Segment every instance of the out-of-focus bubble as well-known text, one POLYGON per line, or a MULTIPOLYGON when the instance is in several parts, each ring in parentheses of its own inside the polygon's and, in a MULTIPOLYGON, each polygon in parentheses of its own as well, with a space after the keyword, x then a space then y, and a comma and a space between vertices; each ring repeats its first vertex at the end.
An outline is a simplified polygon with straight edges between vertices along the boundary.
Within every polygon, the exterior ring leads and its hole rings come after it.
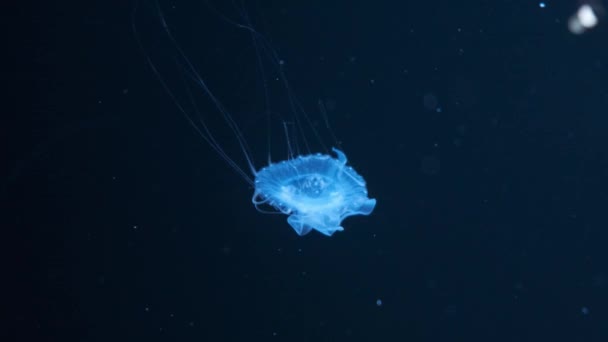
POLYGON ((584 33, 592 29, 597 26, 601 17, 603 16, 604 10, 600 3, 597 1, 585 1, 569 19, 568 22, 568 28, 571 33, 579 35, 584 33))

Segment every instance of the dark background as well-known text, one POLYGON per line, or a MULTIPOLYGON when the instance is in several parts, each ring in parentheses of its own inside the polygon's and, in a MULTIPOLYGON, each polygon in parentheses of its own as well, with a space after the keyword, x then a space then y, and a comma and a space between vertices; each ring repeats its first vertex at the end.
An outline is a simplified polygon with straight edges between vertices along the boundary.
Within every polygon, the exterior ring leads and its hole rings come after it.
MULTIPOLYGON (((372 216, 348 218, 344 223, 345 231, 328 238, 315 232, 299 238, 286 222, 286 216, 258 214, 249 201, 253 190, 195 134, 149 67, 132 31, 134 1, 14 3, 5 7, 5 97, 2 124, 2 151, 7 161, 1 173, 3 288, 3 341, 475 341, 608 341, 607 201, 608 197, 608 54, 606 25, 579 37, 568 32, 566 21, 579 5, 574 1, 549 1, 544 9, 533 1, 262 1, 234 7, 227 2, 214 5, 221 14, 238 21, 243 7, 283 60, 290 85, 313 119, 318 116, 318 100, 326 104, 329 118, 353 167, 366 178, 370 195, 379 201, 372 216)), ((201 1, 163 1, 160 5, 181 47, 251 140, 258 167, 264 166, 268 133, 279 147, 284 147, 283 131, 257 129, 265 121, 262 79, 250 35, 223 20, 201 1)), ((134 18, 147 54, 152 56, 182 102, 188 104, 169 53, 171 46, 159 26, 153 5, 142 0, 134 18)), ((243 165, 230 131, 218 124, 215 108, 199 93, 201 113, 210 119, 227 152, 243 165)), ((277 112, 288 113, 284 93, 271 86, 269 98, 277 112)))

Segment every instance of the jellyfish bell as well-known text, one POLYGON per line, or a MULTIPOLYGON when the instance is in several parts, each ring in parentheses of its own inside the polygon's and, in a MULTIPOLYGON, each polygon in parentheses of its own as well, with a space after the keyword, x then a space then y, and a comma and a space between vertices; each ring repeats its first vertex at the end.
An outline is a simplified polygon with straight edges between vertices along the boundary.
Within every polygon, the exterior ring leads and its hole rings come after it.
POLYGON ((346 217, 357 215, 368 215, 373 211, 377 200, 368 198, 368 194, 365 180, 351 167, 346 165, 347 159, 344 153, 333 147, 336 158, 328 155, 318 154, 300 156, 269 165, 256 172, 255 183, 255 189, 252 201, 257 208, 263 204, 268 204, 280 212, 288 215, 288 222, 298 235, 304 235, 315 229, 325 235, 330 236, 337 231, 343 231, 341 223, 346 217))

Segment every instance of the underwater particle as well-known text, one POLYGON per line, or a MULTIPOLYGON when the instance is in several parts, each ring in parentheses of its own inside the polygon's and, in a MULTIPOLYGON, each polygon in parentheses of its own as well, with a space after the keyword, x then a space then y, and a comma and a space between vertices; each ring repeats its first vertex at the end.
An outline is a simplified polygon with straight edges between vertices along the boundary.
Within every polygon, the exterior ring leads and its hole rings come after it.
POLYGON ((544 2, 540 2, 539 5, 540 8, 545 8, 546 7, 546 3, 544 2))
POLYGON ((376 302, 376 304, 378 307, 382 306, 382 301, 381 299, 377 299, 376 302))
POLYGON ((428 93, 423 96, 423 105, 427 110, 432 111, 436 111, 439 107, 439 101, 436 95, 432 93, 428 93))
POLYGON ((232 248, 230 246, 224 245, 220 250, 223 255, 227 256, 231 254, 232 252, 232 248))
POLYGON ((584 315, 588 315, 589 313, 589 309, 585 306, 581 308, 581 313, 584 315))
POLYGON ((578 35, 582 34, 595 27, 598 23, 600 18, 603 14, 604 10, 600 3, 596 1, 585 1, 577 10, 568 20, 568 28, 571 33, 578 35))
POLYGON ((430 175, 436 175, 439 173, 440 169, 440 161, 437 157, 430 155, 432 156, 427 156, 422 159, 420 169, 423 174, 430 175))

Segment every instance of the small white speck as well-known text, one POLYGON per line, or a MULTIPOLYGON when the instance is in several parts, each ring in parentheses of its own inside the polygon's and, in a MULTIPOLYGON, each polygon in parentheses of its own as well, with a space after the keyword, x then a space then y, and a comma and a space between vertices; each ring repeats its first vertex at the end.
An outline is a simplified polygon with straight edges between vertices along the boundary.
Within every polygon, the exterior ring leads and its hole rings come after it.
POLYGON ((376 304, 378 307, 382 306, 382 301, 381 299, 377 299, 376 302, 376 304))
POLYGON ((150 310, 150 308, 149 307, 145 307, 144 311, 145 310, 147 312, 151 311, 150 310))
POLYGON ((539 5, 540 8, 545 8, 546 7, 546 3, 544 2, 540 2, 539 5))

